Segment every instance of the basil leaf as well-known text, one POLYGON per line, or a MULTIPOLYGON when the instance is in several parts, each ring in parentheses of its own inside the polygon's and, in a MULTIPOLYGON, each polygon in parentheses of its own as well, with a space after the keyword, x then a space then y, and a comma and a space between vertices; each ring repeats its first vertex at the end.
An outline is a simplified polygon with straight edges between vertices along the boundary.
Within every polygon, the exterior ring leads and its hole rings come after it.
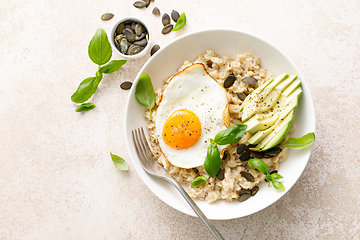
POLYGON ((92 103, 84 103, 80 105, 76 108, 76 110, 74 111, 78 112, 82 112, 90 110, 96 107, 96 105, 92 103))
POLYGON ((309 147, 314 143, 315 139, 315 135, 312 131, 312 133, 309 133, 299 138, 289 138, 284 145, 280 145, 293 149, 301 149, 309 147))
POLYGON ((96 72, 96 77, 91 77, 87 78, 81 82, 78 88, 75 93, 71 96, 71 100, 76 103, 82 103, 86 101, 94 94, 97 89, 99 84, 102 79, 102 73, 96 72))
POLYGON ((95 64, 102 65, 108 62, 110 59, 112 55, 112 51, 111 46, 106 33, 103 29, 99 28, 96 32, 89 44, 88 49, 88 54, 90 58, 95 64))
POLYGON ((112 160, 117 169, 124 171, 127 171, 128 169, 128 165, 125 160, 118 156, 114 154, 110 153, 112 160))
POLYGON ((243 135, 246 130, 247 126, 246 125, 236 124, 218 133, 215 137, 215 142, 219 145, 233 144, 238 143, 241 139, 243 135))
POLYGON ((283 178, 280 174, 274 173, 272 174, 271 175, 273 179, 274 180, 278 180, 283 178))
POLYGON ((248 162, 251 167, 252 165, 252 167, 257 169, 263 173, 264 175, 269 176, 271 177, 269 169, 265 162, 260 159, 256 158, 252 159, 251 158, 248 162))
POLYGON ((279 190, 280 191, 285 191, 285 189, 284 185, 280 182, 276 180, 273 180, 272 183, 275 189, 279 190))
POLYGON ((113 60, 108 63, 107 64, 100 67, 99 68, 99 72, 102 73, 109 74, 114 72, 121 68, 127 61, 128 60, 113 60))
POLYGON ((178 19, 175 25, 175 26, 172 31, 178 31, 182 29, 186 24, 186 18, 185 13, 182 13, 178 19))
POLYGON ((218 148, 216 143, 212 142, 208 145, 207 150, 207 154, 204 162, 204 166, 206 171, 211 177, 215 177, 218 172, 219 172, 222 162, 218 148))
POLYGON ((137 101, 140 105, 149 109, 150 111, 150 119, 152 118, 151 114, 152 114, 151 110, 155 105, 155 94, 153 86, 151 82, 151 79, 148 74, 144 72, 140 77, 135 90, 135 97, 137 101))
POLYGON ((206 177, 204 176, 197 176, 199 177, 195 178, 191 184, 191 188, 195 188, 201 185, 202 184, 207 182, 208 181, 206 177))

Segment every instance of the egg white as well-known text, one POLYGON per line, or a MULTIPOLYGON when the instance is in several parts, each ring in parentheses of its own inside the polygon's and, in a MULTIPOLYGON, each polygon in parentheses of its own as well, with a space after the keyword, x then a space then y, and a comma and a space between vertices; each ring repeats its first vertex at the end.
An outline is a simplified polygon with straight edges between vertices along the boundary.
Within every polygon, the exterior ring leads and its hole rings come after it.
POLYGON ((203 64, 197 63, 186 68, 172 77, 169 82, 164 91, 156 113, 156 119, 155 123, 156 133, 160 147, 166 158, 174 165, 183 168, 191 168, 203 165, 206 156, 210 138, 214 138, 217 133, 225 129, 229 126, 229 118, 228 103, 225 89, 216 82, 207 72, 203 64), (164 142, 162 135, 164 125, 169 116, 175 111, 180 109, 186 109, 195 113, 198 117, 201 123, 202 132, 199 141, 193 146, 187 149, 179 150, 173 149, 164 142))

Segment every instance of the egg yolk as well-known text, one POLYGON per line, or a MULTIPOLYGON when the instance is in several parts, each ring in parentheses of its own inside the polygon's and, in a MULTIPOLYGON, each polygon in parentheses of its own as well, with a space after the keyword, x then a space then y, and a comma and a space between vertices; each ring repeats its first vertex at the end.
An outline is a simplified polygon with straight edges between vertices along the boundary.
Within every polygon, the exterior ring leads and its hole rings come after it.
POLYGON ((179 150, 187 149, 193 146, 197 143, 200 138, 201 134, 201 124, 199 119, 194 112, 186 109, 180 109, 171 114, 166 121, 164 126, 162 135, 164 140, 166 144, 172 148, 179 150))

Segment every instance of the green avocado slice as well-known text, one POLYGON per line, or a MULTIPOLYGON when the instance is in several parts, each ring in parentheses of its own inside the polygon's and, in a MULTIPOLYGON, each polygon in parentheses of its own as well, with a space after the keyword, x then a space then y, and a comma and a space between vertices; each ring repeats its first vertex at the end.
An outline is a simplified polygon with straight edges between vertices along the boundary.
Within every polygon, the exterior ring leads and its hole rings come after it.
POLYGON ((253 95, 257 95, 262 92, 264 88, 265 88, 271 83, 275 80, 273 79, 271 79, 267 81, 256 89, 250 94, 246 97, 240 107, 239 111, 242 111, 245 106, 249 103, 253 95))

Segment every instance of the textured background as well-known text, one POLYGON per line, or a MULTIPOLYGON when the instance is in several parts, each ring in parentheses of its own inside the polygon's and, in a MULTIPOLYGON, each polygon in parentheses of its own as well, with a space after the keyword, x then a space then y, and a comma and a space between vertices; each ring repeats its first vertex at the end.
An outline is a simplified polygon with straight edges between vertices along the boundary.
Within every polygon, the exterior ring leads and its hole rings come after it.
POLYGON ((186 33, 213 27, 226 27, 249 31, 262 37, 279 47, 294 61, 304 75, 312 93, 316 112, 317 137, 309 163, 298 182, 285 196, 271 206, 255 214, 240 219, 212 222, 227 239, 360 239, 360 184, 359 129, 360 25, 360 2, 356 0, 256 1, 235 0, 231 1, 194 1, 190 0, 174 1, 156 0, 146 9, 137 9, 132 6, 133 0, 84 1, 0 0, 0 71, 1 75, 0 86, 0 239, 211 239, 211 235, 198 219, 179 212, 164 204, 141 181, 131 163, 125 145, 123 130, 124 109, 128 92, 120 89, 120 83, 127 80, 132 81, 149 56, 127 62, 119 72, 105 76, 93 100, 98 108, 86 113, 76 113, 70 97, 83 79, 94 74, 97 67, 87 56, 87 46, 96 29, 101 27, 108 32, 117 19, 130 15, 141 17, 151 25, 155 42, 161 46, 186 33), (161 34, 161 18, 150 14, 155 5, 168 14, 173 9, 186 13, 188 22, 183 30, 165 35, 161 34), (127 160, 130 166, 129 172, 120 172, 113 166, 109 152, 119 155, 127 160), (99 19, 104 12, 112 12, 116 16, 111 20, 106 22, 99 19))

